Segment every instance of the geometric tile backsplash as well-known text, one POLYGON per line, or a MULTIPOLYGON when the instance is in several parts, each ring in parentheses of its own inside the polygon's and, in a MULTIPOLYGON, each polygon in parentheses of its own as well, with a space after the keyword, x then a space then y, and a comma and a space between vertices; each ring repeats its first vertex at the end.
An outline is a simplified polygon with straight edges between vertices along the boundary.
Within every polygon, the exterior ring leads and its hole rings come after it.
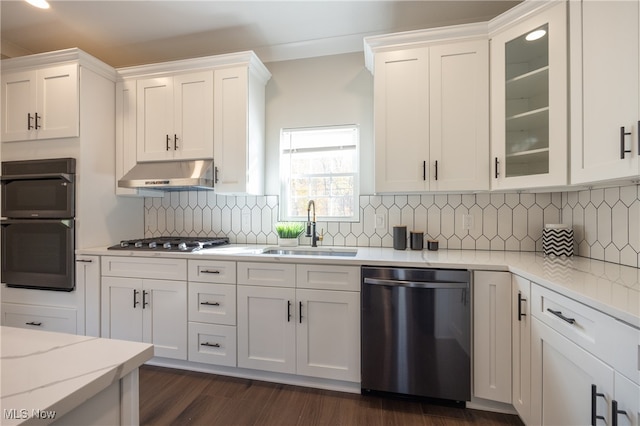
MULTIPOLYGON (((317 228, 325 231, 323 245, 393 247, 392 226, 406 225, 407 229, 424 232, 425 238, 438 240, 441 248, 461 249, 524 251, 542 251, 542 230, 547 223, 563 223, 571 225, 574 230, 575 254, 636 267, 640 266, 640 185, 560 193, 489 193, 467 194, 377 195, 360 195, 360 217, 358 222, 317 222, 317 228), (472 216, 470 230, 463 227, 463 214, 472 216)), ((233 244, 278 244, 274 226, 278 219, 278 197, 273 195, 261 196, 224 196, 211 191, 166 192, 162 198, 145 198, 145 237, 168 235, 197 236, 227 236, 233 244)), ((309 244, 308 238, 300 237, 300 244, 309 244)))

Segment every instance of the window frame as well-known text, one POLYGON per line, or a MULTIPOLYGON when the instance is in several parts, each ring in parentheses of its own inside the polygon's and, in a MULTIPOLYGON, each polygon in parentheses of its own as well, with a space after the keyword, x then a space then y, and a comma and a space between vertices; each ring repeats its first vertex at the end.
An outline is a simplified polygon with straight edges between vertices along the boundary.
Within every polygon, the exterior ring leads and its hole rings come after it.
MULTIPOLYGON (((291 149, 290 145, 285 147, 285 135, 300 132, 327 131, 343 129, 354 131, 353 145, 346 145, 331 147, 312 147, 303 150, 309 152, 336 151, 346 148, 355 150, 354 171, 350 173, 331 173, 328 177, 352 176, 354 182, 352 190, 353 214, 349 216, 323 216, 316 213, 316 221, 331 222, 358 222, 360 215, 359 197, 360 193, 360 130, 357 124, 336 125, 292 128, 282 128, 280 133, 279 154, 280 196, 279 221, 307 221, 306 213, 302 216, 290 216, 289 212, 291 179, 291 160, 284 158, 294 151, 299 152, 300 150, 291 149)), ((326 177, 327 173, 310 173, 302 176, 311 178, 316 177, 326 177)), ((315 196, 310 196, 309 200, 316 200, 315 196)))

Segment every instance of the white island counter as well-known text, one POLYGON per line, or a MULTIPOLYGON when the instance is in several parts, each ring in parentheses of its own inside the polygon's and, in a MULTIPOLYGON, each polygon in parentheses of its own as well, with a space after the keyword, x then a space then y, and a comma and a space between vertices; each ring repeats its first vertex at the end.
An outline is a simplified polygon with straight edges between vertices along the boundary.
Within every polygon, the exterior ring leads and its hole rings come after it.
POLYGON ((1 425, 28 424, 110 424, 137 424, 139 416, 138 397, 138 367, 153 357, 153 345, 149 344, 7 327, 0 327, 1 421, 1 425))

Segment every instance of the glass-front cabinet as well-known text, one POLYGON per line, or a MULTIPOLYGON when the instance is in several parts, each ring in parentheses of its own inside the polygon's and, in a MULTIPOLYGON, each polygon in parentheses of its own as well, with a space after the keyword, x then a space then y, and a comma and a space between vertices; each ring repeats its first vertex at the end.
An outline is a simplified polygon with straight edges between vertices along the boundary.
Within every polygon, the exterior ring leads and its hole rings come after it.
POLYGON ((508 16, 504 26, 497 26, 492 30, 491 44, 492 174, 492 189, 521 189, 567 185, 567 113, 567 53, 566 2, 553 2, 526 13, 519 11, 519 19, 508 16))

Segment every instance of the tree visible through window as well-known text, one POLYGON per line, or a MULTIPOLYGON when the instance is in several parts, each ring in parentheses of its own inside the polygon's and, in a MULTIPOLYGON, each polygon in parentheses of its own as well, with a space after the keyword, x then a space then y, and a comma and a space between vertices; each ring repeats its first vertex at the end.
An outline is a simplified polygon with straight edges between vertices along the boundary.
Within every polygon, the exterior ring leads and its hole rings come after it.
POLYGON ((281 220, 306 220, 308 200, 314 200, 317 219, 326 221, 339 220, 358 220, 359 170, 359 157, 358 153, 359 133, 357 126, 353 125, 312 128, 283 129, 281 135, 281 154, 280 159, 281 181, 281 220))

